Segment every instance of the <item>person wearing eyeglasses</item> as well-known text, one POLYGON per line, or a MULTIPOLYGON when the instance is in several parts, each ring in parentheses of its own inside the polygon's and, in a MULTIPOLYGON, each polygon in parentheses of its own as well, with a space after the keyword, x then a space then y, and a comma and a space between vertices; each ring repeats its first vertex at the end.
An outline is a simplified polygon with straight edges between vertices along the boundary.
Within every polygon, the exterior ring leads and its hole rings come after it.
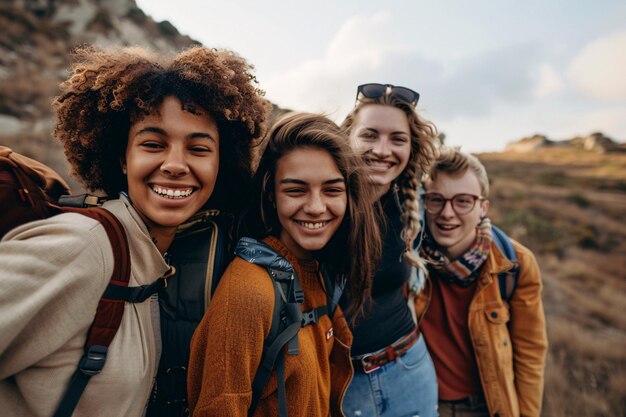
MULTIPOLYGON (((430 417, 437 416, 437 388, 434 367, 408 305, 404 293, 405 285, 411 280, 419 290, 417 270, 424 265, 414 248, 420 231, 419 217, 418 180, 434 157, 436 134, 435 126, 419 117, 415 109, 420 95, 407 87, 371 83, 358 86, 356 104, 341 126, 349 133, 351 145, 362 154, 374 192, 371 203, 380 207, 379 223, 384 243, 381 261, 372 277, 371 300, 360 314, 348 315, 354 338, 351 353, 355 374, 343 402, 343 410, 346 416, 376 417, 413 416, 430 417)), ((345 296, 340 302, 346 306, 351 297, 345 296)))
POLYGON ((544 380, 544 365, 547 348, 544 312, 541 297, 541 275, 535 258, 529 249, 511 239, 518 265, 516 288, 510 297, 504 301, 499 286, 499 274, 512 268, 512 263, 494 242, 491 223, 487 215, 489 207, 489 185, 486 170, 476 157, 456 149, 443 148, 425 181, 426 236, 420 250, 428 261, 429 276, 425 288, 416 298, 415 307, 421 330, 435 365, 439 388, 439 413, 440 417, 465 416, 536 417, 540 415, 544 380))

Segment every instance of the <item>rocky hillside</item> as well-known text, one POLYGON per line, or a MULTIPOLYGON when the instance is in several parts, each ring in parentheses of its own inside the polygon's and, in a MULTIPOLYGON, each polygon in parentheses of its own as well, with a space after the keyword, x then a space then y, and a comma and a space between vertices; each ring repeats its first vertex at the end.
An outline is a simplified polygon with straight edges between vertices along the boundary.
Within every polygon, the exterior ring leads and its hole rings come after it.
POLYGON ((0 4, 0 25, 2 32, 0 39, 0 143, 47 163, 65 175, 68 171, 61 151, 50 137, 53 124, 51 98, 56 95, 59 82, 66 77, 70 51, 80 44, 113 45, 136 45, 147 46, 158 51, 166 51, 185 47, 197 42, 182 34, 170 22, 156 22, 142 12, 132 0, 3 0, 0 4))

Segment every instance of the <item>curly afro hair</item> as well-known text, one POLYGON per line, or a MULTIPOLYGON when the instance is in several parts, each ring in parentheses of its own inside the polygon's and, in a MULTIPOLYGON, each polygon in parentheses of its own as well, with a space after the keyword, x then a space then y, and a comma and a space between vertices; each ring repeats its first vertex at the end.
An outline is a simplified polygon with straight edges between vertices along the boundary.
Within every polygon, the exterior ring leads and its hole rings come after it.
POLYGON ((66 156, 72 167, 72 174, 80 179, 87 188, 93 191, 102 191, 110 196, 115 196, 121 191, 127 191, 127 182, 120 163, 125 154, 130 126, 147 115, 157 113, 165 97, 175 97, 182 103, 185 110, 192 112, 198 107, 211 114, 216 121, 220 136, 220 165, 218 179, 212 196, 207 204, 213 208, 238 209, 243 201, 233 190, 247 188, 252 175, 252 148, 264 135, 271 105, 262 97, 264 92, 256 87, 257 81, 250 71, 254 68, 234 52, 194 46, 176 55, 157 54, 138 47, 105 50, 90 46, 76 49, 70 77, 60 85, 61 93, 53 101, 57 119, 54 137, 63 144, 66 156))

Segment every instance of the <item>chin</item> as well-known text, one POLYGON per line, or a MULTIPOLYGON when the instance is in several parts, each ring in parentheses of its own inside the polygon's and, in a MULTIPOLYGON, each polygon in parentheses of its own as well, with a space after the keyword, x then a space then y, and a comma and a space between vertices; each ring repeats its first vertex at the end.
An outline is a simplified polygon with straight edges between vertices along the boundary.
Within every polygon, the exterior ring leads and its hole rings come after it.
POLYGON ((312 252, 322 250, 328 242, 327 240, 326 240, 322 242, 316 241, 311 242, 311 241, 306 242, 302 242, 300 245, 304 250, 312 252))

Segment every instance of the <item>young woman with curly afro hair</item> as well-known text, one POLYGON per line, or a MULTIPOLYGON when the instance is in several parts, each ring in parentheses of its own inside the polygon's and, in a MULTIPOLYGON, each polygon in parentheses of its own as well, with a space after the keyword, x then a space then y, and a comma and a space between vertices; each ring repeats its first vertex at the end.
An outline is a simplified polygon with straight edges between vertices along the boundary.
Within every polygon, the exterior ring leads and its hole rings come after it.
MULTIPOLYGON (((376 196, 373 202, 382 208, 380 222, 384 244, 381 261, 373 277, 371 292, 373 300, 363 317, 358 317, 352 328, 354 339, 352 354, 355 374, 344 400, 343 409, 346 416, 400 416, 419 415, 424 417, 437 415, 437 384, 433 364, 405 299, 405 289, 409 282, 415 291, 421 287, 419 270, 423 268, 423 262, 415 248, 420 240, 419 181, 435 156, 436 131, 435 126, 421 118, 415 110, 420 95, 407 87, 371 83, 358 86, 356 104, 341 125, 349 135, 351 146, 360 152, 369 170, 369 181, 374 188, 376 196)), ((349 296, 342 299, 342 304, 350 302, 349 296)))
MULTIPOLYGON (((269 108, 246 61, 231 51, 193 47, 178 54, 156 54, 140 48, 101 49, 86 46, 77 50, 69 78, 61 84, 61 94, 54 99, 57 121, 54 137, 62 143, 74 173, 88 189, 105 193, 109 200, 102 205, 120 221, 127 235, 131 261, 130 287, 150 284, 170 270, 166 253, 176 234, 178 226, 208 204, 217 209, 236 209, 251 174, 251 145, 263 136, 269 108)), ((51 416, 55 412, 82 355, 87 333, 93 320, 98 302, 109 282, 114 266, 113 248, 101 223, 76 213, 67 213, 27 224, 10 231, 0 244, 0 281, 4 283, 0 298, 0 401, 5 415, 51 416)), ((155 381, 161 349, 158 299, 154 296, 141 303, 125 303, 121 325, 109 347, 104 370, 89 381, 72 415, 77 416, 143 416, 155 381)), ((164 345, 185 342, 165 339, 164 345)))

